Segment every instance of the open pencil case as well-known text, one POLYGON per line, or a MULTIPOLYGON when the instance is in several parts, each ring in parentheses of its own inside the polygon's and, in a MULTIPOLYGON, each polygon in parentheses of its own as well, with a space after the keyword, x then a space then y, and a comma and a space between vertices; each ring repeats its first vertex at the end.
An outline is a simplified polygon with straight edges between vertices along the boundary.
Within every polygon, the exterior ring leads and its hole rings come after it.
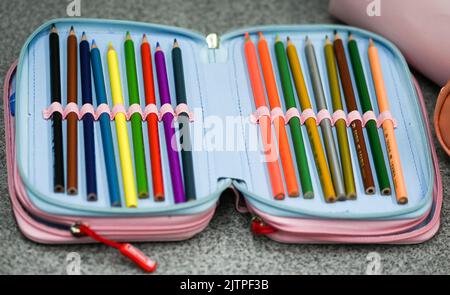
MULTIPOLYGON (((217 38, 214 34, 206 38, 200 34, 178 28, 124 21, 85 19, 58 19, 46 23, 36 30, 25 43, 17 63, 12 66, 6 77, 4 91, 4 107, 9 190, 14 213, 22 233, 33 241, 50 244, 85 243, 107 239, 121 241, 172 241, 189 239, 206 227, 213 216, 221 194, 229 187, 236 192, 236 208, 241 212, 250 212, 252 216, 251 230, 256 234, 264 234, 277 241, 292 243, 419 243, 431 238, 438 231, 442 197, 442 190, 440 174, 421 92, 401 54, 393 44, 379 36, 353 27, 325 25, 270 26, 242 29, 217 38), (197 200, 176 205, 173 200, 166 151, 161 150, 166 196, 165 202, 154 202, 152 198, 139 201, 137 208, 112 208, 109 203, 99 126, 95 126, 95 140, 98 189, 98 202, 88 202, 85 197, 83 138, 78 133, 79 195, 54 194, 52 184, 51 123, 43 118, 42 112, 50 105, 48 35, 52 24, 56 25, 60 33, 62 97, 63 105, 65 101, 66 62, 65 57, 68 29, 73 25, 78 33, 84 32, 95 39, 104 58, 108 43, 112 42, 118 51, 124 97, 128 102, 123 51, 125 31, 130 31, 137 45, 143 33, 148 35, 153 51, 157 40, 165 51, 168 65, 172 41, 176 37, 183 49, 188 104, 196 116, 190 130, 199 130, 200 138, 216 121, 225 122, 229 116, 237 118, 234 128, 236 142, 245 142, 247 121, 255 109, 244 54, 244 33, 249 32, 253 36, 260 31, 264 32, 272 54, 276 33, 283 38, 289 35, 296 45, 304 69, 306 64, 303 48, 304 39, 307 34, 315 46, 328 105, 331 105, 323 53, 324 37, 336 30, 346 39, 347 32, 352 32, 359 44, 374 109, 377 114, 375 94, 371 81, 367 54, 368 38, 373 38, 378 46, 392 113, 398 124, 396 131, 409 197, 408 205, 397 205, 394 196, 365 195, 360 174, 355 167, 355 180, 357 188, 357 200, 329 204, 324 201, 310 146, 306 145, 315 194, 315 199, 287 198, 281 201, 273 199, 265 163, 261 159, 261 152, 243 144, 242 150, 227 150, 210 143, 193 152, 197 200), (85 226, 80 234, 80 224, 85 226)), ((105 241, 134 260, 142 253, 132 250, 123 250, 119 244, 105 241)), ((143 93, 141 59, 137 58, 140 93, 143 93)), ((174 93, 171 65, 168 67, 170 90, 174 93)), ((350 146, 353 166, 358 167, 354 147, 350 146)), ((147 160, 149 164, 148 141, 144 138, 147 160)), ((305 75, 310 95, 311 87, 309 76, 305 75)), ((303 125, 304 142, 309 141, 303 125)), ((384 147, 383 130, 379 130, 380 137, 384 147)), ((160 140, 163 147, 164 139, 160 129, 160 140)), ((135 56, 140 56, 138 45, 135 56)), ((107 96, 112 96, 107 86, 107 96)), ((141 108, 146 107, 141 98, 141 108)), ((107 68, 105 59, 102 67, 107 68)))

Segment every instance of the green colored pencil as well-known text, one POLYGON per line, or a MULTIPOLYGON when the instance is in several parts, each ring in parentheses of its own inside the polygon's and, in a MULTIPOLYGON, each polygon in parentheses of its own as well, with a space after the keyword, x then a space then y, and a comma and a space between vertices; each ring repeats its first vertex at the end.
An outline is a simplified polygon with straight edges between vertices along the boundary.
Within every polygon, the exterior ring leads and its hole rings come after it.
MULTIPOLYGON (((305 198, 309 199, 314 197, 314 195, 311 177, 309 169, 308 160, 305 147, 299 118, 295 117, 290 120, 289 124, 296 158, 297 166, 299 172, 302 189, 305 198)), ((275 49, 279 72, 282 84, 282 88, 286 106, 286 110, 297 107, 296 105, 295 98, 286 55, 284 45, 278 36, 277 36, 275 44, 275 49)))
MULTIPOLYGON (((142 118, 140 114, 136 113, 131 118, 132 133, 135 164, 138 192, 139 198, 148 198, 149 195, 148 190, 148 184, 146 166, 145 153, 143 140, 142 123, 142 118)), ((135 52, 134 43, 131 38, 131 35, 127 32, 125 44, 125 51, 126 67, 128 87, 129 103, 131 105, 136 104, 140 104, 139 92, 138 85, 135 52)))
MULTIPOLYGON (((355 199, 357 197, 352 164, 347 133, 347 129, 345 120, 338 120, 335 124, 340 154, 341 162, 347 199, 355 199)), ((333 47, 327 35, 325 48, 324 48, 326 60, 329 85, 332 99, 333 111, 343 110, 343 107, 340 89, 333 47)))
MULTIPOLYGON (((365 126, 367 131, 371 148, 371 149, 379 186, 382 195, 391 195, 391 187, 384 157, 376 123, 375 121, 371 120, 365 126)), ((373 110, 367 85, 361 60, 358 49, 357 43, 350 34, 348 45, 351 63, 352 65, 363 113, 373 110)))

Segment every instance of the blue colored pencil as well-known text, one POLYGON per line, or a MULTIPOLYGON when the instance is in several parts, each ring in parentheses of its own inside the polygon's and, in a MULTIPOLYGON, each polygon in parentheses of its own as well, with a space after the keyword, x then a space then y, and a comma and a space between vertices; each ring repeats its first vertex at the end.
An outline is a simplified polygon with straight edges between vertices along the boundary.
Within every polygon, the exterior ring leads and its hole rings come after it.
MULTIPOLYGON (((111 206, 116 207, 121 207, 121 199, 118 178, 116 162, 109 115, 103 112, 99 119, 102 137, 103 151, 107 177, 111 206)), ((108 104, 107 99, 104 76, 100 51, 97 47, 94 40, 92 43, 91 53, 92 69, 96 94, 97 106, 103 104, 108 104)))
MULTIPOLYGON (((84 116, 83 121, 84 146, 85 150, 85 169, 87 193, 87 201, 97 201, 97 195, 96 169, 95 160, 95 152, 94 129, 94 116, 88 113, 84 116)), ((80 65, 82 97, 82 104, 92 104, 91 68, 90 63, 90 47, 84 32, 79 46, 80 50, 80 65)))

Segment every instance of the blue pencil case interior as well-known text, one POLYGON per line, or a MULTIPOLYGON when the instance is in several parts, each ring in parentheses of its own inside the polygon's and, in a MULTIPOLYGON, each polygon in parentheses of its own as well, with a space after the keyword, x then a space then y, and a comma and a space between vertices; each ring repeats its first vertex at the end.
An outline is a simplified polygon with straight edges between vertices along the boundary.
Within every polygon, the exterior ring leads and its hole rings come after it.
MULTIPOLYGON (((213 42, 211 36, 207 39, 201 34, 178 28, 124 21, 81 19, 61 19, 46 23, 36 30, 23 47, 18 65, 15 101, 17 161, 19 172, 31 202, 42 211, 53 215, 91 217, 163 216, 199 214, 215 206, 222 192, 232 186, 242 193, 248 205, 273 216, 313 219, 388 220, 415 219, 427 213, 432 206, 435 175, 425 123, 418 99, 407 64, 398 49, 388 41, 377 35, 352 27, 329 25, 266 26, 243 29, 226 34, 213 42), (348 134, 357 190, 357 200, 330 204, 325 202, 309 143, 306 147, 315 195, 315 199, 307 200, 302 197, 273 200, 267 169, 260 150, 252 148, 247 140, 256 127, 248 121, 255 109, 244 53, 244 33, 249 32, 253 42, 257 40, 257 32, 263 31, 269 44, 273 61, 275 61, 274 43, 277 33, 284 41, 288 35, 297 47, 314 110, 316 108, 304 52, 304 39, 308 34, 315 48, 328 105, 331 113, 331 103, 323 48, 326 34, 332 36, 334 30, 338 30, 345 43, 350 31, 358 43, 375 113, 379 113, 367 55, 368 39, 373 38, 378 48, 392 113, 398 124, 396 131, 409 199, 406 205, 397 205, 394 189, 392 196, 381 196, 378 188, 375 195, 365 195, 350 130, 348 134), (112 42, 118 53, 125 101, 128 102, 124 49, 125 32, 129 31, 135 43, 141 105, 144 110, 145 105, 139 45, 143 34, 147 34, 153 52, 158 41, 165 52, 173 107, 175 95, 171 58, 173 39, 177 39, 183 51, 184 68, 189 108, 193 111, 195 120, 190 126, 194 144, 193 157, 197 195, 197 200, 181 204, 174 204, 162 124, 160 124, 160 141, 166 197, 164 202, 155 202, 152 197, 138 200, 138 208, 114 208, 110 206, 99 124, 95 124, 95 140, 98 194, 98 202, 88 202, 86 196, 82 126, 80 121, 78 137, 79 191, 77 196, 53 193, 51 122, 43 119, 43 111, 50 105, 49 55, 48 37, 52 23, 56 25, 60 36, 62 96, 63 106, 66 102, 66 40, 70 27, 74 25, 79 41, 84 31, 90 39, 94 38, 102 54, 109 103, 112 109, 106 53, 108 43, 112 42), (210 130, 221 124, 233 135, 211 134, 210 130), (232 127, 225 127, 231 120, 232 127)), ((148 179, 151 180, 150 158, 147 135, 147 124, 143 123, 148 179)), ((281 86, 276 61, 273 65, 276 74, 279 94, 283 105, 281 86)), ((117 163, 120 170, 115 128, 112 123, 117 163)), ((302 127, 304 143, 309 142, 305 126, 302 127)), ((383 130, 378 130, 384 149, 383 130)), ((159 93, 155 86, 157 102, 159 107, 159 93)), ((63 123, 63 138, 65 138, 65 123, 63 123)), ((385 160, 388 164, 387 154, 384 148, 385 160)), ((152 185, 150 180, 150 197, 152 185)))

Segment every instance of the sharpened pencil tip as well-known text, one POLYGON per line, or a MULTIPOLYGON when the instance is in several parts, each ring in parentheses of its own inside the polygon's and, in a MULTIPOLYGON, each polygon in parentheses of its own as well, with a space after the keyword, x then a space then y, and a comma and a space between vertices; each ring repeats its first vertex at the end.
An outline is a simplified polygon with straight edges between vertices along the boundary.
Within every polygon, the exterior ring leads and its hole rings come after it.
POLYGON ((175 37, 173 44, 173 48, 178 48, 179 46, 177 39, 175 37))
POLYGON ((142 43, 148 43, 148 39, 146 34, 144 32, 142 39, 142 43))
POLYGON ((126 34, 126 40, 132 40, 131 35, 129 31, 127 31, 126 34))
POLYGON ((91 47, 93 48, 97 48, 96 43, 94 38, 91 43, 91 47))
POLYGON ((351 32, 350 31, 348 37, 349 41, 350 41, 354 40, 353 36, 351 32))
POLYGON ((281 40, 279 35, 277 33, 275 40, 275 42, 280 42, 281 40))
POLYGON ((258 32, 258 35, 259 39, 264 39, 264 36, 262 32, 258 32))
POLYGON ((57 33, 58 32, 55 24, 53 24, 51 28, 51 33, 57 33))
POLYGON ((244 36, 245 40, 245 41, 249 41, 250 40, 250 36, 248 32, 246 32, 244 36))
POLYGON ((74 26, 71 26, 70 31, 71 33, 75 31, 74 28, 74 26))
POLYGON ((372 38, 369 39, 369 44, 370 46, 374 46, 374 42, 372 38))
POLYGON ((114 50, 113 43, 111 42, 109 42, 108 46, 108 50, 114 50))
POLYGON ((161 47, 159 42, 157 42, 156 45, 156 51, 161 51, 161 47))
POLYGON ((87 41, 87 37, 85 32, 83 32, 82 35, 82 41, 87 41))

